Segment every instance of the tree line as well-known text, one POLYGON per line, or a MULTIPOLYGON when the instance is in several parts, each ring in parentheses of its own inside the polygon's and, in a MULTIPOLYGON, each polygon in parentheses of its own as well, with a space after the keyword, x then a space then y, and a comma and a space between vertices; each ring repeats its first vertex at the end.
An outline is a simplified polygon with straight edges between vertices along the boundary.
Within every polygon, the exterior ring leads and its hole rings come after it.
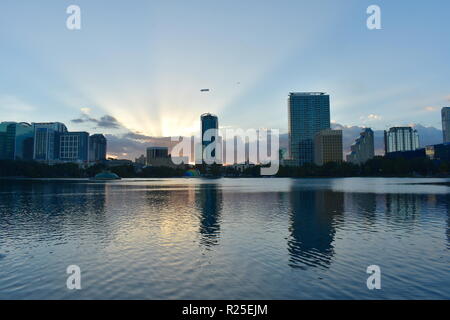
MULTIPOLYGON (((332 162, 319 166, 312 164, 307 164, 297 167, 280 166, 277 177, 383 177, 440 176, 445 177, 450 175, 450 162, 440 161, 434 161, 426 158, 406 159, 402 158, 390 159, 378 156, 361 165, 356 165, 348 162, 338 163, 332 162)), ((186 170, 182 168, 160 167, 151 167, 137 168, 132 165, 117 166, 108 168, 105 164, 98 164, 85 168, 80 167, 74 163, 65 163, 50 165, 44 163, 29 161, 0 160, 0 177, 56 178, 84 178, 93 177, 106 169, 124 178, 146 178, 179 177, 184 176, 186 170)), ((261 166, 254 166, 240 172, 229 166, 214 166, 209 173, 214 176, 241 177, 259 177, 261 166)), ((198 171, 205 174, 205 169, 200 166, 198 171)))

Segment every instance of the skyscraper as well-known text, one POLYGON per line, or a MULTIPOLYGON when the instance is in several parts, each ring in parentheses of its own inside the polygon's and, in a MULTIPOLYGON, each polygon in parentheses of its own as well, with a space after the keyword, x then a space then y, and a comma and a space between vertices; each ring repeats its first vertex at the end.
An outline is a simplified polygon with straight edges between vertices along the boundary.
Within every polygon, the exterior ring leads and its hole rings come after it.
POLYGON ((419 148, 419 137, 417 131, 411 127, 393 127, 386 131, 384 133, 385 149, 385 153, 396 152, 411 151, 415 150, 419 148))
POLYGON ((146 153, 147 157, 146 158, 147 163, 145 163, 149 166, 160 167, 169 167, 173 166, 173 164, 169 155, 169 148, 167 147, 163 147, 153 146, 147 148, 146 153))
POLYGON ((21 160, 31 160, 33 155, 33 149, 34 127, 27 123, 6 122, 2 122, 0 125, 0 159, 21 160))
POLYGON ((40 161, 51 161, 56 160, 59 156, 59 135, 68 131, 66 127, 63 123, 55 122, 50 123, 34 123, 34 150, 33 159, 40 161))
POLYGON ((83 163, 88 161, 88 152, 89 134, 86 132, 67 132, 59 134, 59 153, 58 160, 66 162, 78 162, 83 163))
POLYGON ((369 128, 365 128, 363 132, 361 132, 359 137, 355 141, 355 142, 351 147, 351 153, 347 155, 347 161, 356 164, 361 164, 366 162, 374 157, 374 132, 369 128))
POLYGON ((14 160, 15 152, 15 142, 16 126, 16 122, 2 122, 0 125, 0 160, 14 160))
POLYGON ((294 164, 299 165, 313 162, 314 156, 314 138, 317 133, 323 130, 330 128, 330 102, 329 95, 322 92, 294 92, 289 94, 288 101, 288 114, 290 158, 294 164))
POLYGON ((315 135, 314 142, 314 163, 320 166, 326 163, 331 162, 342 162, 343 158, 342 135, 342 130, 336 130, 326 129, 319 132, 315 135))
POLYGON ((106 160, 107 146, 107 141, 104 135, 102 134, 94 134, 89 137, 89 161, 92 162, 101 162, 106 160))
POLYGON ((443 138, 443 142, 446 143, 450 143, 450 107, 443 107, 441 111, 442 122, 443 138))
MULTIPOLYGON (((210 144, 215 141, 215 135, 218 135, 218 131, 210 138, 212 139, 204 139, 205 135, 205 134, 208 130, 213 129, 218 130, 218 117, 215 115, 208 113, 206 113, 201 115, 201 132, 202 146, 201 151, 202 149, 202 154, 201 158, 203 164, 205 159, 203 157, 203 150, 210 144)), ((212 158, 215 159, 216 157, 216 151, 218 150, 213 150, 211 154, 212 158)))

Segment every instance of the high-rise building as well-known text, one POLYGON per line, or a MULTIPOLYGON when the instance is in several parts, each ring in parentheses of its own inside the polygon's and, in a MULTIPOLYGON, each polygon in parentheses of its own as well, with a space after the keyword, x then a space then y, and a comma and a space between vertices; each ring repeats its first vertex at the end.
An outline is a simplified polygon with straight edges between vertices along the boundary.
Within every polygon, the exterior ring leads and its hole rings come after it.
POLYGON ((342 135, 342 130, 336 130, 326 129, 319 132, 315 135, 314 142, 314 163, 320 166, 326 163, 331 162, 342 162, 343 158, 342 135))
POLYGON ((34 127, 27 123, 6 122, 2 122, 0 125, 0 159, 21 160, 31 160, 33 155, 33 149, 34 127))
POLYGON ((102 162, 106 160, 107 146, 107 140, 103 134, 94 134, 89 137, 89 161, 92 162, 102 162))
POLYGON ((85 132, 67 132, 59 134, 59 155, 57 159, 58 160, 66 162, 73 162, 84 163, 88 161, 88 151, 89 137, 89 133, 85 132))
POLYGON ((450 107, 443 107, 441 111, 442 122, 443 138, 443 142, 446 143, 450 143, 450 107))
POLYGON ((63 123, 55 122, 50 123, 34 123, 34 146, 33 159, 39 161, 53 161, 59 158, 59 137, 61 133, 68 132, 66 127, 63 123))
POLYGON ((288 98, 288 114, 290 159, 295 165, 300 165, 313 162, 314 158, 314 138, 317 133, 323 130, 330 128, 330 96, 322 92, 291 92, 288 98))
POLYGON ((359 137, 355 141, 355 142, 351 147, 351 153, 347 155, 347 161, 356 164, 362 164, 366 162, 374 157, 374 132, 369 128, 365 128, 363 132, 361 132, 359 137))
MULTIPOLYGON (((203 151, 207 146, 215 141, 215 136, 219 135, 218 134, 218 117, 215 115, 208 113, 206 113, 201 115, 201 132, 202 146, 201 151, 202 149, 202 154, 201 158, 203 163, 205 159, 203 159, 203 151), (211 139, 204 139, 205 135, 206 132, 211 129, 217 130, 215 131, 217 132, 212 132, 212 136, 211 139)), ((216 152, 218 147, 219 149, 220 145, 219 143, 219 146, 216 146, 216 150, 211 151, 211 155, 213 159, 211 159, 212 161, 216 160, 216 152)))
POLYGON ((393 127, 386 131, 384 133, 385 149, 385 153, 396 152, 411 151, 415 150, 419 148, 419 137, 417 131, 411 127, 393 127))
POLYGON ((171 163, 169 155, 168 147, 160 147, 154 146, 152 147, 148 147, 147 150, 146 155, 147 155, 146 159, 148 167, 149 166, 153 166, 157 167, 162 166, 171 166, 172 163, 171 163))
POLYGON ((14 160, 15 154, 15 142, 16 126, 16 122, 2 122, 0 125, 0 160, 14 160))

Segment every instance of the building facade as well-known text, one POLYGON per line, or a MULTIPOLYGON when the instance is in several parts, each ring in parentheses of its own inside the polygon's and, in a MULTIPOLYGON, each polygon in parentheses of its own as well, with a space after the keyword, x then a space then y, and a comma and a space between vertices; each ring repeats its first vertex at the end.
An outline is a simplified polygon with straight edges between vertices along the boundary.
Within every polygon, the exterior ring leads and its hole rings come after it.
POLYGON ((85 163, 89 161, 88 152, 89 134, 86 132, 67 132, 59 134, 59 155, 57 160, 65 162, 70 162, 85 163))
POLYGON ((6 122, 2 122, 0 125, 0 159, 19 160, 32 160, 33 154, 33 148, 34 130, 33 126, 27 123, 6 122))
POLYGON ((342 134, 342 130, 335 130, 327 129, 319 132, 315 135, 314 142, 314 163, 320 166, 326 163, 331 162, 335 162, 339 163, 343 161, 343 153, 342 134))
MULTIPOLYGON (((202 162, 203 164, 205 161, 203 153, 204 149, 209 145, 215 141, 215 137, 218 136, 218 129, 219 127, 218 122, 218 118, 217 116, 210 113, 206 113, 201 115, 201 132, 202 146, 201 150, 202 154, 201 156, 202 162), (212 135, 211 139, 204 139, 205 135, 206 132, 211 129, 212 129, 216 130, 215 134, 212 135)), ((216 153, 217 149, 215 150, 211 151, 211 157, 212 157, 211 161, 215 161, 216 159, 216 153)), ((216 146, 216 148, 217 148, 221 147, 220 146, 216 146)))
POLYGON ((68 132, 66 126, 62 123, 56 122, 51 123, 33 123, 34 131, 34 142, 33 159, 37 161, 54 161, 58 159, 59 155, 59 140, 60 134, 68 132))
POLYGON ((314 139, 316 134, 321 131, 330 128, 330 96, 322 92, 291 92, 288 98, 288 114, 289 146, 289 156, 292 163, 296 165, 301 165, 305 163, 310 163, 314 161, 314 139))
POLYGON ((355 141, 355 142, 351 147, 351 153, 347 155, 347 161, 356 164, 362 164, 366 162, 374 157, 374 132, 370 128, 366 128, 363 132, 361 132, 359 137, 355 141))
POLYGON ((450 143, 450 107, 443 107, 441 111, 442 123, 443 139, 443 143, 450 143))
POLYGON ((172 164, 169 154, 168 147, 148 147, 146 151, 146 157, 147 165, 149 166, 153 166, 157 167, 162 166, 171 166, 172 164))
POLYGON ((384 132, 385 153, 409 151, 413 151, 419 148, 419 137, 417 131, 411 127, 393 127, 384 132))
POLYGON ((14 160, 15 152, 15 139, 16 127, 16 123, 12 122, 2 122, 0 125, 0 160, 14 160))
POLYGON ((89 137, 89 161, 92 162, 103 162, 106 160, 107 148, 107 140, 103 134, 94 134, 89 137))
POLYGON ((427 157, 432 160, 443 161, 450 161, 450 143, 443 143, 445 144, 432 145, 428 146, 425 148, 427 157))

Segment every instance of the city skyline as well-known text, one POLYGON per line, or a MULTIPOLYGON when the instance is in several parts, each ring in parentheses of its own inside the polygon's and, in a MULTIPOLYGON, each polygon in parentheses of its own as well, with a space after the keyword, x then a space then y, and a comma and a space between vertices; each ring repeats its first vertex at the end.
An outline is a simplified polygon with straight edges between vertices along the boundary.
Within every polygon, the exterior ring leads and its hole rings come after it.
POLYGON ((134 7, 101 1, 94 3, 81 0, 82 30, 70 32, 65 26, 67 2, 56 6, 45 3, 34 4, 2 3, 0 37, 6 48, 2 53, 5 72, 0 77, 0 119, 25 122, 24 113, 37 121, 61 121, 71 125, 75 131, 90 131, 94 128, 101 128, 102 132, 120 137, 130 134, 154 137, 191 134, 199 125, 198 115, 208 111, 219 115, 223 127, 255 128, 260 124, 287 132, 286 93, 295 90, 328 92, 331 97, 331 122, 349 126, 358 125, 379 129, 415 123, 440 128, 440 117, 436 111, 449 104, 450 93, 446 84, 449 68, 444 54, 447 44, 443 43, 439 51, 429 49, 436 39, 448 39, 449 29, 442 27, 449 4, 443 2, 431 3, 426 7, 408 3, 408 18, 404 17, 404 5, 385 1, 378 2, 383 14, 383 30, 368 30, 365 25, 369 1, 323 2, 316 4, 288 1, 281 4, 252 2, 209 3, 201 1, 187 4, 181 2, 152 4, 138 1, 134 7), (413 42, 403 37, 405 30, 416 36, 413 42), (320 26, 312 16, 320 18, 320 26), (173 15, 180 19, 167 19, 173 15))
MULTIPOLYGON (((392 127, 388 130, 371 130, 371 128, 357 126, 349 127, 331 123, 329 121, 329 108, 328 104, 329 96, 324 93, 318 92, 298 92, 296 93, 290 93, 290 97, 299 95, 307 97, 311 95, 318 95, 326 98, 324 106, 326 106, 324 129, 328 129, 341 132, 341 148, 343 155, 343 159, 352 162, 354 160, 349 160, 350 153, 354 152, 354 145, 358 142, 361 137, 361 131, 369 130, 373 132, 371 147, 375 155, 384 155, 386 152, 386 132, 393 130, 405 128, 415 131, 416 136, 420 132, 420 139, 417 140, 413 149, 423 148, 445 142, 445 135, 444 130, 440 130, 432 127, 424 127, 420 125, 392 127)), ((96 133, 90 136, 89 141, 97 136, 101 136, 103 140, 112 138, 112 143, 108 142, 108 151, 105 150, 101 151, 105 154, 106 158, 117 159, 124 159, 133 160, 142 157, 148 147, 167 147, 170 149, 175 145, 171 137, 148 137, 136 134, 128 134, 140 142, 130 143, 124 139, 117 141, 115 136, 106 134, 105 135, 96 133), (117 153, 117 146, 131 152, 128 153, 117 153)), ((14 134, 7 129, 9 124, 22 128, 23 133, 18 133, 21 137, 17 136, 17 139, 27 139, 30 129, 33 133, 35 127, 44 126, 62 126, 62 129, 56 130, 69 131, 63 122, 45 122, 41 123, 31 122, 16 122, 6 121, 0 123, 0 135, 14 134)), ((284 154, 283 158, 291 161, 288 165, 293 165, 299 161, 289 155, 290 148, 292 148, 292 142, 290 142, 289 133, 280 134, 279 148, 284 154)), ((311 118, 305 122, 298 120, 295 126, 297 131, 296 136, 300 135, 298 129, 311 121, 311 118)), ((443 112, 450 108, 442 108, 442 127, 444 128, 447 119, 443 112)), ((89 159, 92 154, 96 154, 100 151, 96 149, 90 149, 94 147, 89 144, 89 159)), ((70 131, 70 133, 81 134, 90 134, 80 131, 70 131)), ((290 98, 288 100, 288 114, 291 107, 290 98)), ((15 148, 22 148, 23 140, 18 147, 17 143, 15 148)), ((200 116, 201 120, 205 115, 211 115, 209 112, 200 116)), ((202 126, 198 133, 204 133, 204 129, 202 126)), ((9 152, 6 149, 1 151, 9 152)), ((34 144, 33 137, 31 143, 34 144)), ((0 144, 5 143, 0 140, 0 144)), ((31 157, 35 157, 32 153, 31 157)))
POLYGON ((14 308, 17 301, 45 302, 58 301, 118 301, 146 301, 148 311, 171 318, 277 318, 300 311, 305 303, 317 312, 323 303, 335 315, 335 301, 356 303, 388 301, 450 301, 450 89, 449 75, 450 1, 336 0, 221 0, 143 0, 123 1, 99 0, 0 0, 0 260, 0 300, 14 308))

